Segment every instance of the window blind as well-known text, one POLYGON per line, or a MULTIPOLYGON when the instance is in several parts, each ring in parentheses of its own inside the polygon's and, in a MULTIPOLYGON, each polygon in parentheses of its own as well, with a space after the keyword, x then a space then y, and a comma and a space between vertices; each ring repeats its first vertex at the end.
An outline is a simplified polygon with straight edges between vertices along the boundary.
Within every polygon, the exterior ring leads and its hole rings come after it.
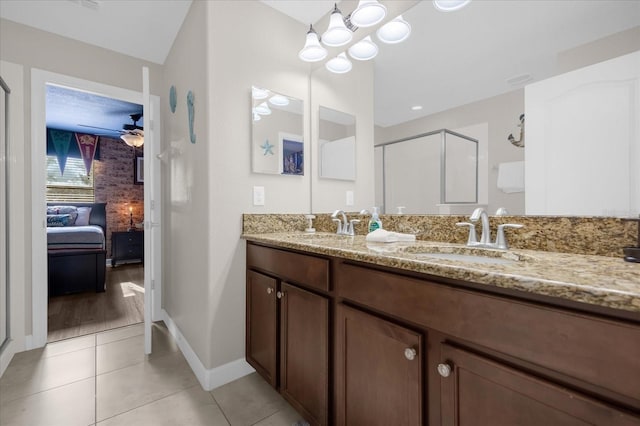
POLYGON ((84 163, 82 159, 68 157, 65 166, 64 175, 61 174, 59 164, 56 156, 47 156, 47 186, 46 197, 48 202, 53 201, 76 202, 94 202, 94 189, 93 168, 87 177, 84 163))

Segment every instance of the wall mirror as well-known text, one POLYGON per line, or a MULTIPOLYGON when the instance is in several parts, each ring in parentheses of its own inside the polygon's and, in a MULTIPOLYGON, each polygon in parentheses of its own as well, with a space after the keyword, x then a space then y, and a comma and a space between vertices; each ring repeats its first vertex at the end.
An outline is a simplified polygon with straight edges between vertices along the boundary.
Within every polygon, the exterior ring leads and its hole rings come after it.
POLYGON ((260 173, 290 175, 304 175, 304 140, 303 136, 304 122, 304 109, 302 100, 261 87, 252 86, 251 95, 252 136, 251 141, 252 169, 253 173, 260 173))
POLYGON ((356 142, 355 127, 356 121, 355 116, 326 107, 320 105, 319 112, 319 137, 318 141, 319 173, 319 178, 353 181, 356 177, 356 142))
MULTIPOLYGON (((512 214, 525 214, 525 192, 507 193, 497 187, 498 170, 503 163, 523 161, 526 170, 525 149, 513 145, 506 139, 510 133, 519 138, 518 118, 524 111, 524 86, 639 49, 637 16, 640 11, 640 3, 617 1, 531 2, 474 1, 460 11, 445 13, 434 10, 432 2, 422 1, 408 6, 401 16, 412 26, 410 37, 400 44, 388 45, 380 42, 374 33, 371 38, 379 48, 378 54, 372 61, 374 78, 373 99, 376 144, 412 137, 436 129, 447 128, 452 130, 487 123, 486 156, 481 149, 478 174, 481 184, 486 188, 486 198, 480 191, 479 204, 486 204, 490 213, 503 206, 512 214), (538 24, 545 21, 544 29, 538 24), (487 28, 497 29, 488 33, 487 28)), ((425 181, 405 183, 417 195, 428 189, 425 181)), ((409 149, 402 155, 406 164, 416 160, 415 152, 409 149)), ((381 192, 380 179, 368 178, 371 186, 375 184, 376 200, 381 192)), ((363 144, 368 142, 358 134, 358 156, 364 151, 363 144)), ((389 206, 388 213, 395 213, 395 206, 402 205, 399 201, 389 206)), ((317 77, 312 73, 312 98, 316 97, 314 81, 317 77)), ((360 118, 362 109, 348 110, 360 118)), ((354 73, 359 61, 354 61, 354 70, 344 76, 354 73)), ((376 163, 382 162, 376 148, 376 163)), ((435 181, 435 191, 439 191, 439 181, 435 181)), ((315 197, 316 181, 312 188, 315 197)))

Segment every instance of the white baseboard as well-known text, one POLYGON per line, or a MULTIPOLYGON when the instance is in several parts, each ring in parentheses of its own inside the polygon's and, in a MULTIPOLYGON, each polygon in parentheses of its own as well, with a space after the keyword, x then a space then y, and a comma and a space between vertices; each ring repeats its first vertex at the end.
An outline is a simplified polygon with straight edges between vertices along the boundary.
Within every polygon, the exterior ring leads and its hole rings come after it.
POLYGON ((27 351, 30 350, 34 349, 38 347, 34 344, 34 340, 33 335, 28 335, 26 336, 25 337, 25 346, 23 350, 27 351))
POLYGON ((200 383, 204 390, 209 391, 256 371, 245 361, 244 357, 212 369, 206 369, 186 340, 175 323, 164 309, 162 311, 162 318, 184 356, 200 383))

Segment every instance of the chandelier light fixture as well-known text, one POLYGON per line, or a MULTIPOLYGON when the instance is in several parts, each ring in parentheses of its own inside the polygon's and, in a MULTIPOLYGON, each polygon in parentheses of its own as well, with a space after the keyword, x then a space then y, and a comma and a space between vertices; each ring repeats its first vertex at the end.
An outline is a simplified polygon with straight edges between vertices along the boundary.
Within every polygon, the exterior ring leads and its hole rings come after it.
POLYGON ((356 9, 350 14, 350 22, 355 26, 364 28, 373 26, 381 22, 386 15, 386 7, 378 2, 377 0, 360 0, 356 9))
POLYGON ((336 57, 328 61, 325 65, 327 69, 331 72, 338 74, 343 74, 349 72, 352 68, 352 64, 349 60, 344 52, 342 52, 336 57))
POLYGON ((286 96, 278 94, 276 94, 269 98, 269 103, 270 103, 275 106, 285 106, 289 105, 290 101, 289 100, 286 96))
POLYGON ((334 9, 330 17, 330 22, 328 28, 322 35, 321 42, 326 45, 332 47, 342 46, 349 43, 352 39, 352 32, 346 26, 341 11, 337 8, 337 4, 334 4, 334 9))
POLYGON ((260 115, 271 115, 271 110, 266 102, 263 102, 261 103, 255 107, 255 112, 259 114, 260 115))
POLYGON ((411 32, 411 27, 409 23, 402 18, 402 14, 384 25, 377 30, 376 34, 379 40, 388 44, 397 44, 407 39, 411 32))
POLYGON ((306 36, 306 41, 304 47, 300 51, 298 56, 302 60, 308 62, 315 62, 320 61, 326 58, 327 54, 327 50, 321 45, 317 34, 312 25, 311 24, 306 36))
POLYGON ((471 0, 433 0, 434 7, 438 10, 444 12, 450 12, 459 10, 469 4, 471 0))
MULTIPOLYGON (((353 33, 360 28, 372 27, 382 22, 386 16, 386 7, 377 0, 359 0, 357 8, 345 18, 335 2, 329 21, 328 29, 319 37, 311 24, 307 33, 305 44, 298 55, 301 60, 308 62, 317 62, 322 61, 328 56, 328 51, 323 45, 330 47, 348 46, 353 40, 353 33)), ((394 44, 401 43, 411 35, 411 25, 400 15, 377 29, 376 34, 380 41, 387 44, 394 44)), ((379 49, 369 34, 367 36, 347 48, 349 56, 356 60, 363 61, 372 59, 377 56, 379 49)), ((351 70, 352 64, 344 52, 324 63, 329 71, 336 73, 345 73, 351 70)), ((444 11, 453 11, 462 8, 472 0, 432 0, 435 8, 444 11)), ((262 94, 258 88, 254 88, 254 99, 264 99, 268 97, 268 93, 262 94)), ((268 101, 273 105, 277 105, 278 98, 272 96, 268 101)), ((256 107, 256 112, 261 115, 265 115, 260 110, 262 104, 256 107)))
POLYGON ((364 37, 364 39, 353 45, 348 49, 349 55, 354 59, 362 61, 373 59, 377 55, 378 51, 378 47, 372 40, 370 36, 364 37))

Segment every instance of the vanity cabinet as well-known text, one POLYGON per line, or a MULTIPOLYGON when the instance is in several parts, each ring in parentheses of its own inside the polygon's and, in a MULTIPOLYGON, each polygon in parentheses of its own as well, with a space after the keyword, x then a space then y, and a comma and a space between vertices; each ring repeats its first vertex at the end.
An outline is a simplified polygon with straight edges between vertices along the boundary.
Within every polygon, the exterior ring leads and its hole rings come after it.
POLYGON ((329 299, 316 290, 328 288, 328 260, 249 244, 247 248, 247 258, 246 359, 262 377, 278 390, 312 425, 328 425, 329 371, 329 299))
POLYGON ((509 425, 531 426, 549 425, 638 425, 638 419, 633 419, 621 412, 598 401, 500 362, 447 344, 441 344, 441 353, 444 361, 437 366, 441 379, 442 426, 509 425))
POLYGON ((418 425, 423 423, 423 382, 422 378, 423 352, 423 340, 421 334, 345 305, 339 304, 336 311, 336 350, 338 354, 336 364, 336 425, 418 425))
POLYGON ((575 425, 640 426, 640 319, 617 314, 615 310, 592 312, 556 299, 537 299, 522 292, 501 289, 337 257, 328 257, 247 243, 247 359, 311 424, 376 425, 575 425))
MULTIPOLYGON (((576 425, 581 424, 640 425, 640 327, 636 324, 593 316, 471 289, 465 282, 440 283, 424 277, 414 277, 348 261, 337 261, 334 276, 336 293, 341 303, 349 303, 374 317, 408 327, 424 334, 426 350, 423 375, 417 374, 426 391, 425 422, 404 420, 395 424, 494 425, 576 425)), ((342 373, 353 383, 370 383, 372 372, 355 370, 342 373)), ((363 351, 379 352, 384 345, 370 338, 361 342, 363 351)), ((402 360, 383 360, 374 367, 383 371, 401 367, 402 360)), ((349 363, 349 350, 338 343, 337 364, 349 363)), ((342 397, 338 389, 338 413, 340 417, 342 397)), ((382 383, 376 391, 390 394, 382 383)), ((338 330, 346 328, 340 323, 338 330)))

